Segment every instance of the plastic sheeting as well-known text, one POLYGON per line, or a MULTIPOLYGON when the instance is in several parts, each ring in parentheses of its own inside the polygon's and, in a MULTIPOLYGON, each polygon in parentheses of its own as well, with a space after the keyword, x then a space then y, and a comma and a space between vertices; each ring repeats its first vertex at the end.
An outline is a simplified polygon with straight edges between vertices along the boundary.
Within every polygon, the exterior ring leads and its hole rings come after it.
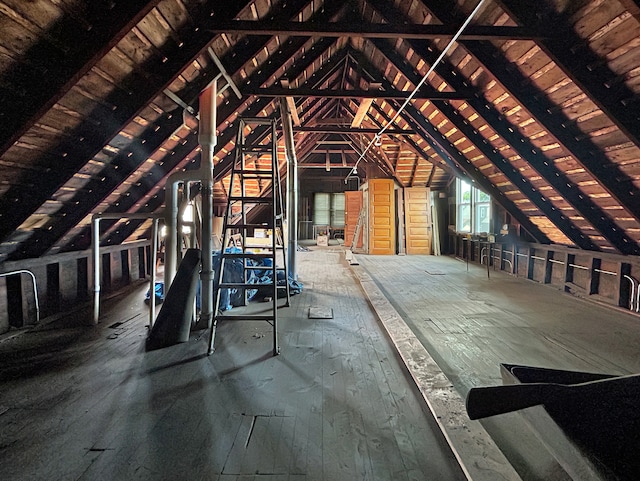
MULTIPOLYGON (((226 260, 223 276, 223 282, 243 282, 244 262, 251 267, 272 267, 271 259, 234 258, 226 260)), ((220 300, 219 309, 225 311, 245 304, 242 288, 223 288, 220 293, 220 300)), ((264 284, 272 282, 272 271, 261 269, 247 269, 247 284, 264 284)), ((252 288, 247 288, 247 300, 250 301, 272 296, 273 288, 269 286, 252 288)), ((304 285, 289 276, 290 295, 300 294, 304 285)), ((213 255, 213 268, 217 274, 221 261, 221 251, 215 251, 213 255)), ((284 272, 277 271, 277 281, 279 286, 285 286, 284 272)), ((226 253, 242 253, 242 250, 236 247, 230 247, 225 250, 226 253)), ((278 297, 286 296, 285 290, 278 290, 278 297)), ((214 284, 214 290, 218 289, 216 273, 214 284)), ((199 296, 197 302, 199 307, 199 296)))
MULTIPOLYGON (((243 275, 244 265, 242 257, 225 260, 225 267, 223 275, 223 283, 244 283, 243 275)), ((236 306, 245 305, 243 289, 237 288, 223 288, 221 294, 219 309, 223 311, 229 310, 236 306)), ((247 274, 247 283, 254 284, 266 284, 272 282, 272 271, 261 269, 248 269, 247 274)), ((271 297, 273 290, 271 286, 247 288, 247 297, 248 301, 271 297)), ((218 289, 217 276, 221 261, 221 251, 214 251, 213 256, 214 282, 214 292, 218 289)), ((272 267, 272 259, 256 259, 246 258, 247 265, 254 267, 272 267)), ((303 289, 303 284, 289 276, 288 278, 290 295, 299 294, 303 289)), ((155 287, 156 302, 162 302, 164 298, 164 283, 156 282, 155 287)), ((283 271, 277 271, 277 286, 285 286, 285 276, 283 271)), ((198 282, 196 297, 196 308, 200 308, 200 300, 201 284, 198 282)), ((241 249, 234 247, 230 247, 225 250, 226 253, 242 253, 241 249)), ((286 291, 282 289, 277 292, 279 297, 286 297, 286 291)), ((151 292, 147 291, 145 302, 149 301, 151 292)))
MULTIPOLYGON (((156 282, 154 286, 156 301, 158 304, 163 302, 164 300, 164 282, 156 282)), ((145 303, 149 303, 150 301, 150 288, 146 293, 145 299, 145 303)))

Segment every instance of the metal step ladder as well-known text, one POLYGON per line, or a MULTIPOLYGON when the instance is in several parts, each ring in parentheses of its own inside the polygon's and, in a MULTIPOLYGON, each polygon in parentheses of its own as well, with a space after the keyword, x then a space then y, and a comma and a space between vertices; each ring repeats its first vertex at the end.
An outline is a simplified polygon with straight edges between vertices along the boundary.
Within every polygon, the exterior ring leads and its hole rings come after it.
POLYGON ((276 121, 268 118, 240 118, 235 146, 235 157, 230 176, 227 208, 223 221, 222 244, 219 267, 216 273, 215 311, 210 335, 208 355, 213 354, 217 321, 266 321, 273 326, 273 355, 278 355, 280 350, 278 340, 278 307, 288 307, 290 303, 286 245, 282 240, 283 232, 284 208, 278 162, 276 121), (264 315, 223 313, 220 309, 221 289, 242 289, 246 305, 247 290, 268 288, 269 294, 264 298, 270 302, 270 313, 264 315), (247 244, 248 234, 254 234, 255 229, 265 229, 272 234, 270 245, 262 247, 261 252, 255 252, 247 244), (224 282, 225 267, 235 259, 243 259, 243 282, 224 282), (268 209, 267 223, 248 223, 249 213, 254 209, 268 209), (249 283, 251 271, 271 273, 271 282, 249 283), (278 292, 284 292, 285 304, 278 306, 278 292), (278 272, 284 273, 284 285, 278 286, 278 272), (228 252, 230 241, 235 248, 235 252, 228 252), (257 261, 262 265, 253 265, 257 261))

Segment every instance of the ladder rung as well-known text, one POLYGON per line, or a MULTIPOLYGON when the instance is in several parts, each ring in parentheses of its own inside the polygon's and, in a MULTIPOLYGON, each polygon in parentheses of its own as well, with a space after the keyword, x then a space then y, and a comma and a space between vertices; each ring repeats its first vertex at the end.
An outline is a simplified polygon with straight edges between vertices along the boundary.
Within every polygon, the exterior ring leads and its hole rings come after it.
POLYGON ((270 118, 266 117, 241 117, 241 121, 246 125, 251 124, 265 125, 269 125, 274 123, 274 120, 270 118))
POLYGON ((259 175, 263 176, 262 175, 270 177, 274 174, 271 170, 266 170, 244 169, 234 169, 233 172, 235 174, 250 175, 254 175, 258 176, 259 175))
POLYGON ((229 202, 239 201, 247 203, 272 204, 273 204, 274 198, 258 197, 237 196, 233 196, 228 198, 229 202))
POLYGON ((240 149, 244 152, 261 152, 268 153, 272 152, 273 148, 272 146, 268 145, 242 145, 240 149))
POLYGON ((246 320, 267 321, 274 321, 274 315, 219 315, 215 316, 216 320, 246 320))
POLYGON ((226 225, 227 229, 242 228, 256 228, 273 229, 273 227, 268 225, 263 224, 251 223, 241 224, 243 223, 234 223, 236 224, 232 224, 226 225))
POLYGON ((233 174, 241 177, 240 181, 249 181, 253 180, 258 181, 271 181, 273 177, 271 173, 262 173, 258 174, 254 173, 241 173, 236 171, 233 174))
POLYGON ((273 282, 265 283, 253 283, 231 282, 224 282, 219 284, 219 288, 254 288, 269 287, 273 287, 273 282))
POLYGON ((221 255, 224 258, 250 258, 255 259, 274 258, 273 254, 265 253, 225 253, 221 255))

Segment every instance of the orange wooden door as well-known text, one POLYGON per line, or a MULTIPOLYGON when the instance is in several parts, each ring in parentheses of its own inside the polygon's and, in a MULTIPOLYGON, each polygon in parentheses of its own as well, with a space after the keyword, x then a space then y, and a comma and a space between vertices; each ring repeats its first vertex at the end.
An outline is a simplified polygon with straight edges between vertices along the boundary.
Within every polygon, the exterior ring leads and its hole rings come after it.
POLYGON ((432 248, 432 231, 430 197, 430 189, 425 187, 404 188, 405 233, 407 254, 431 254, 432 248))
MULTIPOLYGON (((359 214, 363 206, 363 198, 362 191, 345 191, 345 245, 349 248, 351 247, 359 214)), ((358 248, 362 248, 362 233, 365 227, 365 223, 363 221, 358 241, 355 247, 358 248)))
POLYGON ((394 183, 392 179, 373 179, 369 181, 369 253, 375 255, 391 255, 395 254, 395 208, 394 183))

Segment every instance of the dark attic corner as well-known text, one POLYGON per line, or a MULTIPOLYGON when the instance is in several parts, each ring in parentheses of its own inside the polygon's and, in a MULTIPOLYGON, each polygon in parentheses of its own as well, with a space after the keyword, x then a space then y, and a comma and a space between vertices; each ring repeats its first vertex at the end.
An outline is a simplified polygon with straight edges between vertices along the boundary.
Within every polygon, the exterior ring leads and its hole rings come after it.
POLYGON ((310 480, 634 481, 640 478, 637 459, 640 292, 640 4, 639 0, 405 0, 259 0, 224 2, 200 0, 0 0, 0 480, 310 480))

